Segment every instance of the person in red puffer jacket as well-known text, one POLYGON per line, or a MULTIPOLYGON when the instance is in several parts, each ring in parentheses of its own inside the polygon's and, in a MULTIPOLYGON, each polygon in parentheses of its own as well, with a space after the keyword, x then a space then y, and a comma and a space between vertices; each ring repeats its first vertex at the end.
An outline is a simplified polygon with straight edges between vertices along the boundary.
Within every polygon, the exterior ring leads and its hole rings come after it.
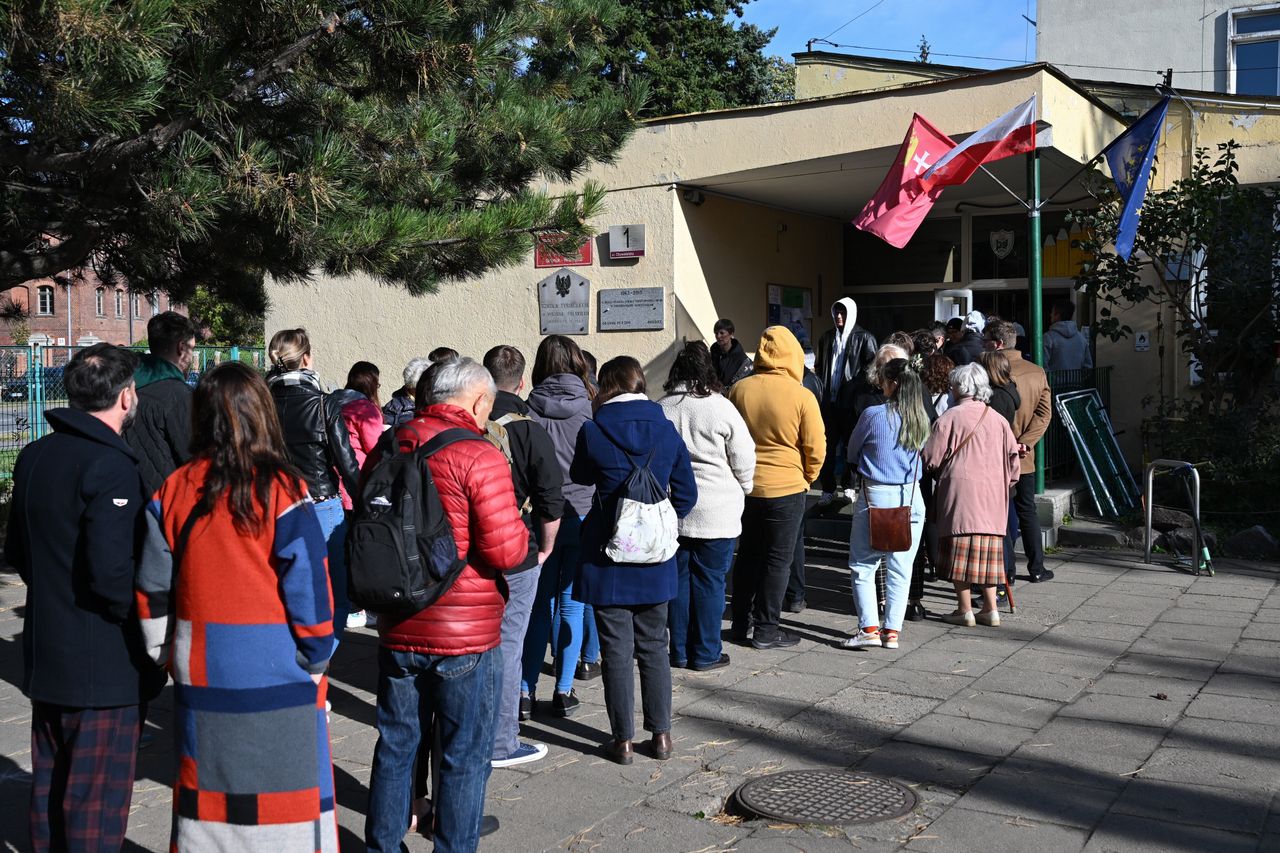
POLYGON ((478 844, 500 689, 500 629, 505 603, 505 585, 498 580, 501 573, 519 566, 528 553, 528 533, 517 509, 509 466, 501 451, 480 437, 497 391, 486 368, 469 358, 434 365, 429 395, 419 394, 420 413, 395 434, 402 446, 417 447, 446 429, 461 428, 476 433, 477 440, 454 442, 427 460, 461 556, 469 562, 455 583, 435 604, 407 618, 379 616, 380 637, 376 743, 365 832, 369 851, 398 851, 409 822, 411 773, 426 721, 434 717, 441 755, 441 775, 433 806, 435 851, 472 851, 478 844))

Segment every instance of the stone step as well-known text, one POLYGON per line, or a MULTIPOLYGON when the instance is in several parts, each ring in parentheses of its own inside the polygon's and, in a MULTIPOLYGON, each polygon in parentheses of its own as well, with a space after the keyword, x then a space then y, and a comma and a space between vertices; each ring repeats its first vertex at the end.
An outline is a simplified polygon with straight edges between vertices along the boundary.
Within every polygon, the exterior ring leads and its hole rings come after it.
POLYGON ((1064 547, 1076 547, 1100 549, 1131 549, 1134 545, 1130 531, 1124 527, 1099 520, 1075 518, 1070 523, 1057 527, 1057 545, 1064 547))

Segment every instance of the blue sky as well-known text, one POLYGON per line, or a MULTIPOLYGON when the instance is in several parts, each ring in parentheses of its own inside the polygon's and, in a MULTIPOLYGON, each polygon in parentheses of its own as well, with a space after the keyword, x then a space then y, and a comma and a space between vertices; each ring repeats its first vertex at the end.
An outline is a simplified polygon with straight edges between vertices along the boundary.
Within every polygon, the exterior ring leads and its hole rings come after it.
MULTIPOLYGON (((928 40, 937 63, 983 67, 1003 67, 1006 63, 936 56, 940 53, 964 54, 1015 60, 1016 64, 1035 59, 1034 29, 1020 16, 1036 17, 1036 0, 882 0, 879 5, 829 38, 836 43, 911 51, 907 54, 814 45, 815 49, 913 59, 922 33, 928 40)), ((765 52, 791 58, 792 53, 804 51, 808 39, 826 37, 847 21, 873 6, 877 0, 754 0, 745 7, 745 19, 764 28, 779 28, 765 52)))

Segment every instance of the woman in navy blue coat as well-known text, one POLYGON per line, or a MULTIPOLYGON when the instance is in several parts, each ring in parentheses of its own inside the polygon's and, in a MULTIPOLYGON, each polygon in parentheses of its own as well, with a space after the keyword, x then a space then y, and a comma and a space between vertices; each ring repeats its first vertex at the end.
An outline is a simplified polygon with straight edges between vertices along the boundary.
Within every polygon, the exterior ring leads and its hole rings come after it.
POLYGON ((602 650, 603 687, 613 739, 607 750, 609 758, 623 765, 633 761, 633 658, 639 667, 644 729, 652 733, 649 754, 662 761, 671 758, 671 677, 667 643, 667 605, 677 594, 677 569, 675 556, 663 563, 639 565, 613 563, 603 551, 611 536, 626 480, 634 469, 647 463, 659 485, 666 490, 678 518, 687 515, 697 502, 697 489, 686 445, 658 405, 645 397, 645 380, 640 363, 625 355, 608 362, 601 368, 594 420, 586 422, 579 433, 570 472, 574 483, 595 486, 595 498, 582 526, 581 561, 575 584, 574 597, 593 606, 602 650))

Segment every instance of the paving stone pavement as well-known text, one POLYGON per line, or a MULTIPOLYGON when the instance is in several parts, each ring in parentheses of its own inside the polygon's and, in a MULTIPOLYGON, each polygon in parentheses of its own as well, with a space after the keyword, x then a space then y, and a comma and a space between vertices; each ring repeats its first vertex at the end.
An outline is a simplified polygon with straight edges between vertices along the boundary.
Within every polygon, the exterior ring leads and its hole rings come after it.
MULTIPOLYGON (((599 756, 608 727, 599 680, 578 685, 583 707, 569 720, 542 714, 524 726, 524 738, 548 743, 551 754, 542 762, 492 773, 486 810, 500 818, 502 830, 480 844, 483 851, 780 851, 1089 851, 1279 851, 1280 828, 1280 566, 1221 561, 1216 577, 1196 577, 1119 552, 1061 551, 1049 557, 1058 578, 1049 583, 1017 585, 1018 610, 998 628, 957 628, 931 619, 905 625, 899 650, 845 651, 837 644, 854 626, 842 542, 811 542, 809 608, 784 620, 803 640, 793 649, 761 651, 725 644, 733 665, 713 673, 674 673, 675 758, 660 763, 639 755, 633 767, 617 767, 599 756), (910 785, 920 797, 915 810, 901 819, 844 828, 799 827, 725 814, 726 800, 743 781, 775 770, 849 767, 890 776, 910 785)), ((333 750, 343 852, 363 849, 360 843, 373 747, 376 636, 370 631, 349 632, 332 669, 333 750)), ((0 586, 0 847, 27 850, 25 812, 30 776, 29 705, 20 692, 22 585, 10 574, 0 586)), ((141 752, 126 850, 167 850, 172 770, 171 706, 167 690, 150 713, 156 744, 141 752)), ((935 615, 950 609, 950 593, 933 583, 926 604, 935 615)), ((430 850, 430 842, 415 836, 405 839, 411 851, 430 850)))

